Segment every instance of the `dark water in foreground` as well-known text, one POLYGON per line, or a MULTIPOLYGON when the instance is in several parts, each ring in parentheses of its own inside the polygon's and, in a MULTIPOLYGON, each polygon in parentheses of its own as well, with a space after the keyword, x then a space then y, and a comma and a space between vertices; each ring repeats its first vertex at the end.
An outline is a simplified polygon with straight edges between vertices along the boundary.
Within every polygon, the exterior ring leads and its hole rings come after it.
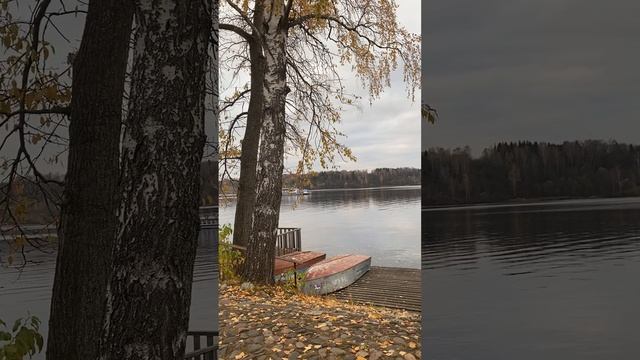
MULTIPOLYGON (((47 254, 36 251, 32 251, 27 254, 29 263, 20 271, 15 267, 0 266, 0 319, 11 325, 15 319, 25 316, 29 313, 38 317, 42 320, 41 333, 46 337, 48 329, 48 318, 51 292, 55 270, 56 254, 47 254)), ((194 278, 191 309, 190 330, 212 331, 218 329, 217 316, 218 303, 217 292, 217 262, 213 245, 201 245, 198 250, 194 272, 194 278)), ((34 357, 34 359, 44 359, 44 349, 42 354, 34 357)), ((2 254, 7 255, 3 248, 2 254)))
POLYGON ((640 198, 613 199, 561 201, 526 205, 460 207, 444 209, 422 209, 423 317, 424 358, 429 360, 478 359, 640 359, 640 198))
MULTIPOLYGON (((280 227, 301 227, 302 245, 303 250, 311 250, 324 252, 329 256, 352 253, 372 256, 372 265, 395 267, 420 268, 420 201, 421 191, 419 186, 404 186, 400 187, 362 189, 349 189, 314 191, 305 196, 283 196, 281 208, 280 227)), ((220 201, 220 224, 233 224, 235 213, 235 201, 231 200, 226 202, 220 201)))

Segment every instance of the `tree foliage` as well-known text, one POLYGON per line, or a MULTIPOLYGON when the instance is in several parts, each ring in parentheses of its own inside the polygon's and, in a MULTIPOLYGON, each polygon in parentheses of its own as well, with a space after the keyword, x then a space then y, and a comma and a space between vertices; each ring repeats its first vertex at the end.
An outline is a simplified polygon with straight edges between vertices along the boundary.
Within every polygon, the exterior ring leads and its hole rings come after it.
POLYGON ((436 110, 428 104, 424 103, 423 102, 421 109, 421 117, 429 123, 434 124, 438 118, 438 114, 436 110))
POLYGON ((42 336, 39 332, 40 320, 35 316, 28 316, 24 318, 18 318, 14 323, 10 330, 4 321, 0 319, 0 360, 23 360, 28 356, 30 357, 42 351, 44 341, 42 336))
MULTIPOLYGON (((345 82, 344 73, 350 69, 367 93, 370 101, 375 101, 391 82, 391 74, 402 66, 408 97, 413 98, 420 85, 420 36, 410 32, 398 23, 396 0, 290 0, 285 3, 289 13, 286 19, 288 31, 287 56, 287 84, 290 89, 286 103, 287 121, 287 155, 298 157, 297 172, 309 171, 316 161, 324 168, 329 168, 337 158, 356 160, 355 155, 341 142, 344 135, 338 128, 344 110, 358 104, 361 96, 348 92, 356 85, 345 82)), ((223 101, 220 131, 221 153, 221 166, 235 169, 240 150, 239 141, 242 137, 246 105, 251 95, 251 90, 244 74, 249 70, 248 41, 257 30, 250 21, 256 5, 255 1, 229 0, 221 15, 221 29, 225 30, 221 46, 223 69, 232 75, 227 84, 231 94, 223 101)), ((233 172, 225 168, 221 175, 229 175, 233 172)))
MULTIPOLYGON (((68 124, 69 106, 71 98, 71 67, 66 54, 59 54, 48 39, 54 34, 61 37, 70 44, 75 44, 60 32, 58 21, 60 17, 84 14, 83 7, 68 10, 63 3, 54 5, 50 0, 39 0, 27 11, 19 6, 19 1, 0 0, 0 49, 4 55, 0 61, 0 223, 12 225, 11 231, 23 232, 21 225, 25 218, 24 213, 32 210, 31 203, 25 202, 20 189, 29 182, 41 191, 44 203, 52 218, 60 204, 60 194, 51 184, 62 185, 62 180, 46 175, 42 170, 42 166, 59 163, 64 156, 67 144, 66 128, 68 124)), ((27 240, 28 245, 39 247, 36 243, 27 240)))

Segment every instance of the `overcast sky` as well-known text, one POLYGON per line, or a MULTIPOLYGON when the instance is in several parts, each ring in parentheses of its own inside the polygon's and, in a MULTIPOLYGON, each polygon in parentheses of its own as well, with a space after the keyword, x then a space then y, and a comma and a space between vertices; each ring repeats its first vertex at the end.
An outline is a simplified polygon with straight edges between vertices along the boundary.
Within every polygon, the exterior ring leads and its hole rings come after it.
POLYGON ((423 100, 439 110, 440 119, 436 125, 423 125, 423 149, 436 146, 451 147, 470 145, 477 155, 483 148, 500 141, 525 140, 560 142, 565 140, 600 139, 640 143, 640 102, 637 98, 640 94, 640 23, 637 19, 640 9, 640 2, 632 0, 540 0, 536 1, 510 0, 429 0, 422 9, 423 35, 423 100))
MULTIPOLYGON (((414 102, 407 98, 406 88, 402 80, 402 65, 393 75, 392 87, 385 90, 381 97, 370 105, 367 99, 366 93, 361 90, 358 82, 350 71, 345 71, 345 78, 355 79, 350 82, 353 91, 363 96, 359 109, 352 108, 343 114, 343 122, 338 128, 347 135, 343 142, 352 149, 359 161, 337 164, 343 169, 372 169, 382 167, 420 167, 420 95, 418 90, 414 102)), ((412 32, 419 34, 421 30, 420 9, 421 5, 420 0, 399 0, 399 22, 412 32)))

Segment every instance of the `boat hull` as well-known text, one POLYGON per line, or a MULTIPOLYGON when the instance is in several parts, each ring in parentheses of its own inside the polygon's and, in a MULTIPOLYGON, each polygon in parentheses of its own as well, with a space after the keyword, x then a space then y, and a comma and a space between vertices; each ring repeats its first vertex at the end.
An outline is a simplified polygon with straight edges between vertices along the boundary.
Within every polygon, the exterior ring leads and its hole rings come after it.
POLYGON ((305 294, 314 295, 321 295, 331 293, 347 287, 352 284, 365 274, 370 269, 371 261, 371 257, 360 255, 343 255, 323 261, 312 266, 308 270, 304 285, 302 290, 305 294))

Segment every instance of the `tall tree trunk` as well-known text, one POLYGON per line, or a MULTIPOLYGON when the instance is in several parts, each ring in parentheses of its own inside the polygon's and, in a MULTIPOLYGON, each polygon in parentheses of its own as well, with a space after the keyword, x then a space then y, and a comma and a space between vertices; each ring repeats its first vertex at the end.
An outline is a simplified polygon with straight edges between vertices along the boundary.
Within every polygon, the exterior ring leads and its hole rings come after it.
POLYGON ((132 86, 123 144, 121 194, 118 231, 113 258, 114 267, 107 293, 107 311, 100 359, 181 359, 184 355, 191 297, 193 271, 199 227, 199 172, 205 142, 204 121, 205 79, 213 6, 218 6, 218 1, 138 0, 134 2, 137 26, 133 57, 132 86))
MULTIPOLYGON (((253 214, 256 197, 256 185, 257 177, 256 170, 264 103, 264 91, 265 61, 262 52, 260 34, 253 34, 254 38, 249 42, 251 65, 251 94, 247 117, 247 124, 242 142, 241 155, 241 162, 237 202, 234 222, 233 243, 240 246, 247 246, 248 240, 252 227, 253 214)), ((256 3, 253 22, 258 29, 262 21, 264 10, 260 3, 256 3)))
POLYGON ((119 148, 122 119, 122 100, 133 13, 133 8, 129 0, 106 0, 89 3, 81 45, 73 64, 73 70, 69 152, 63 203, 58 233, 59 240, 56 269, 51 305, 47 349, 47 359, 93 359, 97 357, 104 313, 104 300, 111 267, 111 255, 117 222, 116 211, 118 203, 116 197, 119 178, 119 148))
POLYGON ((244 271, 245 278, 250 281, 269 284, 273 282, 276 231, 278 226, 280 206, 282 191, 282 177, 284 165, 285 123, 285 102, 289 89, 286 84, 286 57, 287 27, 285 9, 285 2, 281 0, 264 0, 265 8, 262 25, 263 41, 265 48, 264 112, 262 131, 261 135, 256 204, 254 209, 253 222, 253 229, 249 239, 244 271))

